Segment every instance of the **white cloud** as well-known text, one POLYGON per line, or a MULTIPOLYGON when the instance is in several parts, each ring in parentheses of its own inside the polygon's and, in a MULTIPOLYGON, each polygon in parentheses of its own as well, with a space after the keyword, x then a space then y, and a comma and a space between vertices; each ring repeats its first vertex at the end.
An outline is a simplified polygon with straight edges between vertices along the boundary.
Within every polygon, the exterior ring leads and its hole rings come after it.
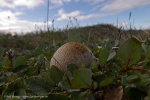
POLYGON ((62 6, 64 3, 68 3, 71 2, 71 0, 49 0, 51 4, 52 4, 49 8, 49 9, 53 9, 62 6), (54 5, 52 6, 52 5, 54 5))
POLYGON ((7 25, 10 21, 13 22, 14 22, 18 19, 17 16, 23 14, 19 12, 12 13, 12 12, 8 10, 6 11, 0 11, 0 16, 1 14, 0 19, 0 23, 6 23, 3 25, 7 25))
POLYGON ((102 5, 98 4, 94 6, 91 11, 93 11, 101 8, 99 7, 102 7, 102 5))
POLYGON ((60 9, 58 12, 57 16, 59 16, 57 19, 57 21, 68 20, 69 20, 69 17, 73 18, 73 17, 77 19, 78 20, 86 20, 92 18, 96 18, 104 16, 104 14, 99 14, 101 13, 97 14, 94 13, 94 14, 83 15, 83 12, 79 10, 78 10, 68 13, 65 12, 64 9, 60 9))
POLYGON ((84 0, 82 1, 92 4, 90 5, 95 5, 100 3, 104 1, 105 0, 84 0))
POLYGON ((62 9, 61 8, 58 12, 58 14, 59 18, 58 16, 57 21, 66 20, 68 20, 70 16, 71 17, 75 17, 79 20, 85 20, 93 18, 103 17, 105 16, 117 14, 117 13, 125 11, 133 8, 140 7, 147 5, 149 5, 150 4, 150 0, 109 0, 105 2, 103 1, 105 0, 85 0, 83 1, 91 4, 92 4, 93 8, 92 10, 100 9, 99 10, 99 12, 97 13, 93 13, 85 15, 83 15, 83 12, 79 10, 74 11, 67 13, 62 9))
POLYGON ((15 8, 19 6, 24 6, 28 8, 33 8, 39 5, 44 4, 44 0, 1 0, 0 5, 0 7, 4 7, 15 8))
MULTIPOLYGON (((30 8, 34 8, 35 7, 43 4, 47 4, 47 0, 1 0, 0 5, 0 7, 2 7, 15 8, 19 6, 24 6, 30 9, 30 8)), ((50 9, 56 8, 61 6, 65 3, 68 3, 72 1, 70 0, 49 0, 49 1, 51 5, 50 4, 50 9)))
POLYGON ((150 20, 146 20, 142 21, 142 23, 149 24, 150 24, 150 20))
POLYGON ((85 20, 93 18, 96 18, 104 16, 105 15, 99 14, 87 14, 89 15, 85 15, 79 16, 76 18, 79 20, 85 20))
POLYGON ((58 12, 58 16, 59 16, 61 17, 57 18, 57 21, 66 20, 70 19, 68 18, 71 17, 77 17, 81 15, 82 13, 83 12, 76 10, 78 11, 74 11, 70 13, 66 13, 63 9, 60 9, 58 12))
POLYGON ((122 22, 118 22, 117 25, 114 25, 119 28, 121 27, 125 29, 129 29, 130 27, 130 22, 129 21, 126 21, 122 22))
POLYGON ((50 0, 50 3, 59 5, 63 5, 63 1, 61 0, 50 0))
POLYGON ((117 13, 132 9, 133 8, 140 7, 148 5, 150 5, 150 0, 106 0, 108 1, 104 0, 83 0, 83 1, 88 3, 93 6, 92 11, 99 9, 100 11, 100 13, 105 13, 107 16, 106 12, 107 13, 111 13, 107 15, 118 14, 117 13))
MULTIPOLYGON (((26 32, 30 32, 35 30, 35 25, 40 28, 37 29, 43 29, 44 27, 44 22, 32 22, 25 20, 20 20, 18 17, 23 13, 17 12, 12 12, 9 10, 5 11, 0 11, 0 16, 1 14, 0 19, 0 31, 4 31, 9 32, 7 31, 16 32, 20 33, 21 31, 26 32)), ((49 22, 49 25, 51 25, 51 22, 49 22)))
POLYGON ((112 0, 112 1, 104 5, 101 9, 101 11, 108 12, 112 12, 117 13, 127 10, 134 8, 143 6, 148 5, 150 4, 150 0, 112 0))
POLYGON ((79 2, 81 0, 74 0, 74 2, 79 2))

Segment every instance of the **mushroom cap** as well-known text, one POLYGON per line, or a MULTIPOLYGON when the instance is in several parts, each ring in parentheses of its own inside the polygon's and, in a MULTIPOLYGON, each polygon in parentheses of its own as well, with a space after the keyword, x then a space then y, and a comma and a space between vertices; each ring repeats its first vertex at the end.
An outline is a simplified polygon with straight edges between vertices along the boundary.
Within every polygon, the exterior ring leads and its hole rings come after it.
POLYGON ((85 64, 86 67, 89 67, 92 61, 96 60, 96 58, 91 51, 91 50, 84 45, 76 42, 69 42, 63 45, 56 51, 51 59, 50 63, 50 67, 52 67, 52 65, 56 66, 61 70, 65 70, 63 71, 67 72, 67 66, 70 64, 75 64, 79 67, 81 67, 81 64, 85 64))

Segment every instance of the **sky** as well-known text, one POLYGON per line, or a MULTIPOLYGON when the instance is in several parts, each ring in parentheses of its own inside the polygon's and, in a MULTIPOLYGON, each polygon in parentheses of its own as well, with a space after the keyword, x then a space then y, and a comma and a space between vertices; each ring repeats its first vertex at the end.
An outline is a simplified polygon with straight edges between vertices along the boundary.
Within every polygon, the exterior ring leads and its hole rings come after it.
POLYGON ((17 32, 18 34, 23 33, 40 30, 46 30, 47 28, 47 23, 50 30, 51 29, 61 29, 69 27, 79 27, 92 25, 99 24, 112 24, 118 27, 122 26, 126 28, 127 28, 130 24, 137 29, 146 29, 150 28, 150 0, 48 0, 0 0, 0 31, 11 32, 17 32), (49 8, 49 13, 48 11, 49 8), (47 17, 48 14, 48 18, 47 17), (47 22, 48 19, 48 23, 47 22))

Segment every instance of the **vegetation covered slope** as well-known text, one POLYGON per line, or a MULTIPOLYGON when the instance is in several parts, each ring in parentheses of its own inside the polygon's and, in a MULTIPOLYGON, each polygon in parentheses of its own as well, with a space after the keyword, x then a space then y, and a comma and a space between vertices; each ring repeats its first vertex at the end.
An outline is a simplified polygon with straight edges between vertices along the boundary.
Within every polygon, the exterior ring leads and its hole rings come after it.
POLYGON ((150 96, 149 94, 150 74, 150 59, 149 61, 150 53, 150 47, 149 40, 147 39, 149 35, 149 31, 135 30, 125 30, 122 28, 117 28, 111 25, 97 25, 93 26, 78 28, 74 27, 69 29, 56 31, 56 30, 45 32, 41 30, 36 33, 32 33, 21 36, 19 35, 1 34, 0 39, 0 98, 4 100, 7 98, 19 100, 20 98, 25 99, 39 99, 43 100, 47 99, 56 100, 88 100, 86 99, 93 100, 101 99, 103 100, 105 93, 104 94, 105 89, 113 89, 122 86, 124 94, 123 96, 123 100, 140 100, 142 99, 149 100, 150 96), (68 66, 69 73, 65 74, 54 66, 50 69, 49 62, 53 55, 56 50, 62 45, 68 42, 72 42, 72 41, 81 43, 91 49, 95 57, 99 59, 97 66, 97 62, 92 62, 90 68, 84 68, 79 69, 76 65, 72 64, 68 66))

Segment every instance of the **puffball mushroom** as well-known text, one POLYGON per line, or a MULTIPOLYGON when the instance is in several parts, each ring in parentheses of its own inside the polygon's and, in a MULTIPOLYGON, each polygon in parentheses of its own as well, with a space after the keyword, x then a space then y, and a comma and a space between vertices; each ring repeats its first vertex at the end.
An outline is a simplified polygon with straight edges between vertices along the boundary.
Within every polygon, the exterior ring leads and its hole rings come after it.
MULTIPOLYGON (((59 69, 65 71, 63 72, 67 72, 67 66, 70 64, 75 64, 79 67, 81 67, 81 64, 84 63, 86 67, 89 67, 92 62, 92 61, 96 61, 98 60, 93 54, 90 49, 85 46, 85 45, 75 42, 71 42, 67 43, 63 45, 56 51, 51 59, 50 63, 50 67, 54 66, 53 65, 59 68, 59 69)), ((123 93, 123 89, 121 85, 119 88, 111 90, 109 89, 104 90, 105 94, 104 92, 104 100, 121 100, 123 93)))
POLYGON ((85 45, 75 42, 69 42, 63 45, 56 51, 51 59, 50 63, 50 67, 54 66, 53 65, 58 67, 59 69, 65 71, 63 72, 67 72, 67 66, 70 64, 75 64, 79 67, 81 67, 81 64, 85 64, 86 67, 89 67, 92 61, 97 60, 97 59, 93 54, 90 49, 85 46, 85 45))

